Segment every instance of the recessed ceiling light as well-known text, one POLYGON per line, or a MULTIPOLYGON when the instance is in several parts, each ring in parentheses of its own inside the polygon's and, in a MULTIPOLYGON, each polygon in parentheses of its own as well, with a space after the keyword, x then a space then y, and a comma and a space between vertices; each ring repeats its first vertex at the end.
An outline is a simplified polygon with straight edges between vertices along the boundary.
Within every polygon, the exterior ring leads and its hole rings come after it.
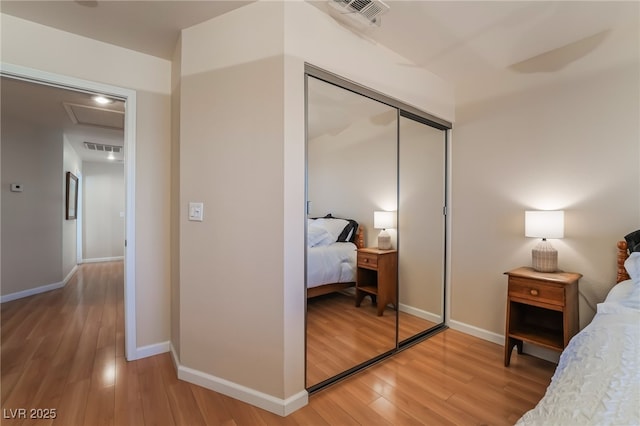
POLYGON ((108 104, 112 102, 112 100, 100 95, 97 95, 92 98, 95 102, 99 104, 104 105, 108 104))

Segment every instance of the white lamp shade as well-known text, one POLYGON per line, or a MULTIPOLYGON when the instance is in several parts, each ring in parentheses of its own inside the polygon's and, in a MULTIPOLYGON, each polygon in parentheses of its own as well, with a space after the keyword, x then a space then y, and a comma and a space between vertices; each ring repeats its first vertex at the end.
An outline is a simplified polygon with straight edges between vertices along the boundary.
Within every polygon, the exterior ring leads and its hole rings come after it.
POLYGON ((392 211, 374 211, 374 229, 390 229, 396 227, 396 213, 392 211))
POLYGON ((525 237, 546 238, 564 238, 564 211, 525 211, 525 237))

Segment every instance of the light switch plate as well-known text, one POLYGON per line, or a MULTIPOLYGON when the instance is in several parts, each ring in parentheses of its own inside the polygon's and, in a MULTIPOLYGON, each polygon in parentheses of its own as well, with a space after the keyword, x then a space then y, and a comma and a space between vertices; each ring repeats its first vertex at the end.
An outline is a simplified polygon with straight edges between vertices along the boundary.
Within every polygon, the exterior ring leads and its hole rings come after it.
POLYGON ((203 221, 203 212, 204 208, 202 202, 190 202, 189 205, 189 212, 188 219, 191 221, 203 221))

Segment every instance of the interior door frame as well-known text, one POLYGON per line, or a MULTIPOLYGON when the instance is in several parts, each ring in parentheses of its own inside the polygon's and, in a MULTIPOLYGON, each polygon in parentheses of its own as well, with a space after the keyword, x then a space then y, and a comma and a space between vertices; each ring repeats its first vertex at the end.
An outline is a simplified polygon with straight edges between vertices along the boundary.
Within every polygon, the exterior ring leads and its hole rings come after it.
POLYGON ((125 102, 124 157, 125 177, 125 213, 124 308, 125 336, 125 356, 128 361, 137 359, 136 313, 135 256, 135 184, 136 168, 135 157, 136 135, 136 91, 131 89, 96 82, 21 66, 0 62, 0 75, 6 77, 54 87, 88 93, 99 93, 121 99, 125 102))

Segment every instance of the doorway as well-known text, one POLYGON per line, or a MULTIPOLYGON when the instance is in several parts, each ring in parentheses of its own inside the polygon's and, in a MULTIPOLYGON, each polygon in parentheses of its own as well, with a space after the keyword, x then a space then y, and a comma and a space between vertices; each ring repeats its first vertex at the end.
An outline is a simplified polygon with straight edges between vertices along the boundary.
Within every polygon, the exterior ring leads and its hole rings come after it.
POLYGON ((90 81, 68 76, 50 73, 34 69, 2 63, 0 70, 0 77, 9 78, 72 91, 90 94, 98 94, 123 101, 125 105, 124 116, 124 166, 125 200, 124 218, 125 222, 124 279, 125 356, 128 361, 137 359, 135 279, 135 147, 136 123, 136 92, 129 89, 90 81))

